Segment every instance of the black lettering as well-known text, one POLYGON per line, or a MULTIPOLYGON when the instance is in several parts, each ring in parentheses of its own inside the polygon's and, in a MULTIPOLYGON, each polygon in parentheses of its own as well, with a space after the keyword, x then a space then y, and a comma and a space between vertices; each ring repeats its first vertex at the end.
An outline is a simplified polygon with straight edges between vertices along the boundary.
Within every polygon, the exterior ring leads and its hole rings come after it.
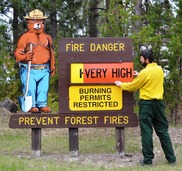
POLYGON ((83 74, 83 72, 81 68, 80 70, 80 78, 82 78, 83 74))
POLYGON ((112 68, 112 78, 124 78, 128 77, 129 74, 130 76, 131 78, 132 76, 132 69, 130 68, 131 69, 125 68, 112 68))
POLYGON ((117 70, 116 68, 112 68, 112 78, 117 78, 118 77, 117 70))
POLYGON ((129 69, 129 68, 126 69, 127 77, 131 77, 133 76, 132 72, 132 68, 129 69), (130 76, 128 76, 128 75, 129 75, 130 76))
POLYGON ((98 77, 101 78, 102 78, 102 73, 101 75, 102 71, 102 70, 98 68, 96 70, 97 75, 97 79, 98 77))
POLYGON ((85 73, 87 78, 89 78, 90 73, 90 69, 88 70, 85 69, 85 73))
POLYGON ((96 74, 94 73, 97 73, 93 71, 97 69, 91 69, 91 78, 96 78, 96 74))
POLYGON ((120 77, 125 78, 126 76, 126 68, 121 68, 123 69, 119 70, 120 77))

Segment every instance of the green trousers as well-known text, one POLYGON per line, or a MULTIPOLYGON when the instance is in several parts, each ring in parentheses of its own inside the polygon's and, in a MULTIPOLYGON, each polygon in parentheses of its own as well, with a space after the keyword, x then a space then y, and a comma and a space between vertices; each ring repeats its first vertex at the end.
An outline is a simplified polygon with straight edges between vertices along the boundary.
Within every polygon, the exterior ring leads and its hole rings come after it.
POLYGON ((164 152, 165 156, 169 163, 172 163, 176 161, 176 159, 172 145, 172 144, 168 131, 168 122, 165 113, 164 108, 164 104, 162 100, 140 100, 139 105, 139 118, 141 134, 142 147, 142 151, 144 159, 143 158, 144 163, 148 164, 152 164, 152 159, 154 158, 153 147, 153 127, 155 131, 160 140, 161 145, 164 152))

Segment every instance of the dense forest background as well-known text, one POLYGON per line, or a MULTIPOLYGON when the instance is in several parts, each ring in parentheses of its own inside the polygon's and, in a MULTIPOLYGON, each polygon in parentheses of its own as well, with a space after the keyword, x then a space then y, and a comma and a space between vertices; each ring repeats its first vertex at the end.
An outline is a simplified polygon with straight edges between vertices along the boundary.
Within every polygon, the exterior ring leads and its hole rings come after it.
MULTIPOLYGON (((18 104, 17 97, 21 95, 21 85, 18 72, 18 65, 14 59, 13 52, 16 46, 17 41, 20 35, 26 31, 26 23, 23 16, 24 16, 34 9, 40 9, 50 18, 46 20, 46 33, 50 34, 54 41, 54 48, 56 59, 58 58, 57 51, 58 42, 61 38, 70 37, 128 37, 132 39, 133 43, 133 54, 135 65, 135 70, 140 70, 141 68, 139 61, 139 54, 142 49, 152 48, 154 52, 156 62, 164 68, 166 74, 165 81, 165 101, 167 114, 173 124, 176 124, 182 117, 181 109, 182 91, 181 87, 182 69, 182 0, 30 0, 0 0, 0 101, 4 100, 7 96, 18 104)), ((51 78, 51 83, 49 94, 49 104, 54 111, 58 111, 58 77, 57 75, 51 78)))

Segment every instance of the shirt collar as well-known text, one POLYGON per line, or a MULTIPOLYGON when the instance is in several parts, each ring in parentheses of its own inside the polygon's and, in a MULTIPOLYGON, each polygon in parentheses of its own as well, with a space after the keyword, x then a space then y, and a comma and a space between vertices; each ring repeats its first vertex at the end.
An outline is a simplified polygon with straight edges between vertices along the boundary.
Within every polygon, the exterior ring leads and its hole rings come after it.
POLYGON ((147 64, 146 68, 147 67, 150 67, 158 65, 154 62, 147 64))

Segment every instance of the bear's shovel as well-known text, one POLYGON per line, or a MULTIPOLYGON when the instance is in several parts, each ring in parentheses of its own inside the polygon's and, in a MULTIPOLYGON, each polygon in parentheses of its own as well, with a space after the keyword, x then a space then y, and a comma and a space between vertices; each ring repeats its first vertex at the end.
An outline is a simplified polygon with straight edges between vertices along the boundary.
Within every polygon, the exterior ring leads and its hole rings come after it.
MULTIPOLYGON (((31 61, 28 61, 28 68, 26 82, 26 89, 24 95, 19 97, 19 100, 18 98, 20 106, 23 112, 27 112, 31 109, 32 105, 32 96, 27 96, 28 92, 29 86, 30 73, 31 61)), ((32 51, 32 44, 30 44, 30 51, 32 51)))

